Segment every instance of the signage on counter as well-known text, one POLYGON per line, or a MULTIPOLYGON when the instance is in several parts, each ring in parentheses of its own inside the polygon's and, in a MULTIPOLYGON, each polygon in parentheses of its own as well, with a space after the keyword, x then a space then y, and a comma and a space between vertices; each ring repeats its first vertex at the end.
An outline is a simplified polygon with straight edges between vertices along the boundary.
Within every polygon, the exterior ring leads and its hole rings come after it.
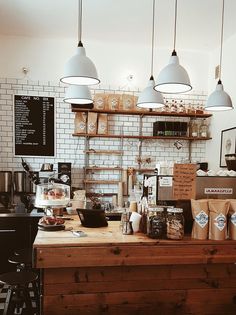
POLYGON ((196 195, 196 165, 194 164, 174 164, 173 183, 173 195, 174 199, 179 200, 194 199, 196 195))
POLYGON ((55 132, 54 111, 54 98, 50 97, 28 96, 29 95, 21 96, 15 95, 14 100, 14 133, 15 151, 15 155, 26 156, 55 156, 55 141, 54 136, 55 132))
POLYGON ((232 195, 233 193, 233 189, 231 188, 205 188, 204 193, 207 194, 227 194, 232 195))
POLYGON ((172 178, 173 177, 159 177, 159 181, 160 187, 172 187, 172 181, 173 183, 172 178))

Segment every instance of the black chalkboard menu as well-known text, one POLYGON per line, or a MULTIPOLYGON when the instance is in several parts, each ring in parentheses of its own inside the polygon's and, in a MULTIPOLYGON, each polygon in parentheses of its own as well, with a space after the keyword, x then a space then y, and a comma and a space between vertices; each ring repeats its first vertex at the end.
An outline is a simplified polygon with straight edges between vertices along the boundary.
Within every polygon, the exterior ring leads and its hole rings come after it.
POLYGON ((54 98, 50 97, 28 96, 21 96, 15 95, 14 100, 14 119, 15 155, 25 156, 54 156, 54 145, 55 147, 54 138, 54 98))

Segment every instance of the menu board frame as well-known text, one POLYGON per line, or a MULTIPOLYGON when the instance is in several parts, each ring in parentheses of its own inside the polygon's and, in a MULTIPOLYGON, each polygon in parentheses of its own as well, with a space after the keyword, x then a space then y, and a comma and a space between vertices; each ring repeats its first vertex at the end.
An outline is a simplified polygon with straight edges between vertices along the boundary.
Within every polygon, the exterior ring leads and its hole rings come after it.
MULTIPOLYGON (((17 157, 19 156, 24 157, 48 157, 52 158, 55 157, 56 151, 56 121, 55 102, 55 98, 53 97, 48 96, 32 95, 24 95, 14 94, 13 97, 13 134, 14 156, 17 157), (36 99, 32 101, 38 101, 37 107, 38 106, 43 106, 43 99, 48 98, 46 99, 50 99, 50 105, 53 106, 53 129, 51 128, 48 129, 46 126, 45 134, 46 140, 50 136, 53 143, 53 144, 48 147, 47 149, 47 153, 44 153, 44 149, 43 151, 42 149, 39 155, 36 149, 36 154, 28 153, 27 152, 27 147, 22 144, 22 151, 16 150, 16 99, 21 97, 25 97, 30 103, 30 98, 34 98, 36 99), (22 152, 25 150, 26 150, 26 152, 22 152)), ((37 149, 39 150, 41 149, 38 149, 43 147, 42 143, 37 149)), ((43 107, 41 110, 43 111, 43 107)), ((36 146, 33 147, 36 148, 36 146)))

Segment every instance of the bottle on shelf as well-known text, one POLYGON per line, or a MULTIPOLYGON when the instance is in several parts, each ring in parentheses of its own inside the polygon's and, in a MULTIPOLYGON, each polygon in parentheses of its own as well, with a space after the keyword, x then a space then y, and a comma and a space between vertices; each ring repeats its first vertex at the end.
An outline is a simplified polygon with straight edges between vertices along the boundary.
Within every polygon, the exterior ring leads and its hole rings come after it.
POLYGON ((206 121, 206 119, 203 119, 201 124, 199 128, 199 136, 201 137, 205 137, 205 139, 208 135, 208 125, 206 121))
POLYGON ((199 132, 199 128, 198 123, 196 119, 190 121, 189 130, 189 136, 192 137, 198 137, 199 132))

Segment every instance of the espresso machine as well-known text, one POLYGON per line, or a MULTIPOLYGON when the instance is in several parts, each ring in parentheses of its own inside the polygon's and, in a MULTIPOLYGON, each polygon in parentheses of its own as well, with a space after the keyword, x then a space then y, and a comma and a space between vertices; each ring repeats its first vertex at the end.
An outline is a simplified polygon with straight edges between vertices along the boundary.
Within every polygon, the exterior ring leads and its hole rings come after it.
MULTIPOLYGON (((9 209, 11 207, 12 193, 12 172, 10 171, 0 171, 0 203, 1 203, 3 207, 1 208, 9 209)), ((4 209, 2 210, 5 211, 4 209)))
MULTIPOLYGON (((196 192, 195 199, 236 199, 236 177, 230 176, 196 176, 196 192)), ((144 174, 144 185, 143 192, 144 196, 154 198, 156 203, 160 201, 175 200, 173 194, 173 176, 164 175, 148 174, 144 174)))

